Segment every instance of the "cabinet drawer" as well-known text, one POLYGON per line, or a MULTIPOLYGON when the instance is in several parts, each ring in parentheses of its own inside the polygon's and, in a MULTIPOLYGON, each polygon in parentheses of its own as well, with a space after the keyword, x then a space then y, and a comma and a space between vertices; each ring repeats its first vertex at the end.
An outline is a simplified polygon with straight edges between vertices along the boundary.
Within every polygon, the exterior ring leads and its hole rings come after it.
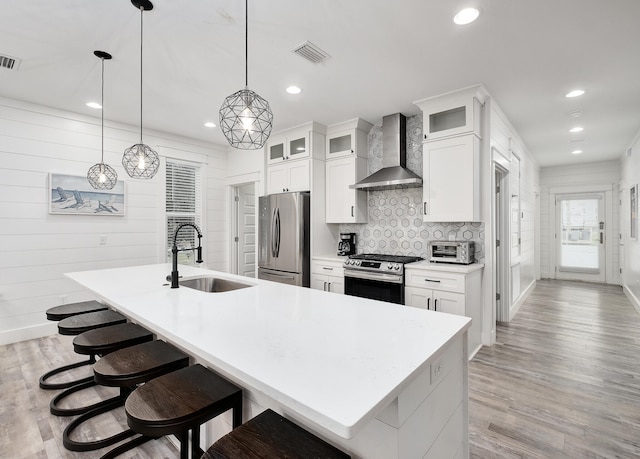
POLYGON ((325 275, 342 277, 344 272, 343 267, 341 263, 317 262, 312 262, 311 267, 311 272, 315 274, 321 274, 325 275))
POLYGON ((445 272, 433 270, 415 270, 407 269, 405 275, 405 285, 413 287, 428 288, 434 290, 442 290, 457 293, 465 293, 465 275, 456 273, 445 272))

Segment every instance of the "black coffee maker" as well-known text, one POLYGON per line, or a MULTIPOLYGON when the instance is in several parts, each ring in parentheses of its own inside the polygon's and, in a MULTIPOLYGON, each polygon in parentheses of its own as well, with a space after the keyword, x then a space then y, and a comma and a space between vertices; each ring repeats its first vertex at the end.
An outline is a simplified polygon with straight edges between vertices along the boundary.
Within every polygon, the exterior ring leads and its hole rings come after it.
POLYGON ((338 243, 338 251, 337 255, 341 256, 345 256, 352 255, 356 253, 356 233, 340 233, 340 239, 338 243))

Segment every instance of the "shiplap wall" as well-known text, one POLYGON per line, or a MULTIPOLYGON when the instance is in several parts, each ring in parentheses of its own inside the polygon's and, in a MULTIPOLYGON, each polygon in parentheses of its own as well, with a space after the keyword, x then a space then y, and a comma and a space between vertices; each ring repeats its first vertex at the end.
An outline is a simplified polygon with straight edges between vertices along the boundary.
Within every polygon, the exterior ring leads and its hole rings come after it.
MULTIPOLYGON (((121 157, 124 149, 139 141, 139 131, 134 127, 105 122, 105 161, 116 169, 120 180, 126 181, 126 216, 49 215, 49 172, 84 176, 89 167, 100 160, 100 119, 7 99, 0 99, 0 344, 47 335, 56 331, 55 324, 47 321, 44 312, 48 307, 90 299, 93 295, 63 276, 68 272, 164 262, 164 160, 161 169, 153 180, 134 180, 129 178, 121 165, 121 157), (100 236, 106 236, 107 245, 100 245, 100 236)), ((226 187, 226 150, 221 147, 157 132, 145 132, 144 141, 162 154, 187 160, 203 162, 205 182, 205 259, 208 268, 226 271, 228 264, 227 232, 228 222, 226 187)))
POLYGON ((636 308, 640 313, 640 237, 633 239, 630 238, 630 202, 629 191, 632 186, 640 184, 640 133, 638 133, 635 140, 624 155, 621 162, 621 168, 622 182, 620 187, 622 191, 622 203, 621 208, 622 214, 620 219, 621 223, 620 234, 622 235, 623 245, 620 249, 624 251, 624 259, 622 263, 622 284, 627 294, 633 302, 636 308))
MULTIPOLYGON (((618 184, 621 178, 620 161, 607 161, 567 166, 546 167, 541 169, 540 174, 540 268, 542 278, 555 278, 555 273, 552 264, 552 252, 555 248, 552 229, 550 228, 555 207, 550 206, 550 190, 561 187, 568 189, 574 188, 583 191, 590 188, 599 189, 606 187, 610 190, 607 194, 605 206, 611 208, 612 214, 610 237, 614 237, 618 234, 619 220, 619 205, 617 199, 618 184)), ((606 283, 619 283, 619 277, 616 273, 618 264, 618 255, 616 243, 608 256, 607 276, 606 283)))

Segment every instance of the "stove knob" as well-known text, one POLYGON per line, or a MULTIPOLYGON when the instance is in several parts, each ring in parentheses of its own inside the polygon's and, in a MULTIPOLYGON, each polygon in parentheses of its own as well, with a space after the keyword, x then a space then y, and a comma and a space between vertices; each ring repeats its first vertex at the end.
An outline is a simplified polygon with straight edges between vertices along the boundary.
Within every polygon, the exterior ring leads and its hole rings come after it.
POLYGON ((356 266, 360 266, 361 265, 361 261, 360 260, 356 260, 356 266))
POLYGON ((391 263, 387 263, 387 269, 389 269, 389 270, 393 268, 393 264, 391 263))
POLYGON ((395 264, 394 268, 395 270, 399 270, 400 269, 400 265, 399 264, 395 264))

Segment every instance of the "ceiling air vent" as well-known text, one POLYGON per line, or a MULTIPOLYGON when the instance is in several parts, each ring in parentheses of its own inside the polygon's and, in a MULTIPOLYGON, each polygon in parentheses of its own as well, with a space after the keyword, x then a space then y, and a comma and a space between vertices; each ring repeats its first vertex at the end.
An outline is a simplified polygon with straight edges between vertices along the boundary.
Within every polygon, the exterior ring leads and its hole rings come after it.
POLYGON ((306 41, 292 50, 292 52, 315 64, 322 63, 326 61, 330 56, 330 55, 312 43, 308 41, 306 41))
POLYGON ((15 58, 8 56, 0 54, 0 68, 4 68, 10 70, 17 70, 18 67, 20 63, 20 59, 15 58))

